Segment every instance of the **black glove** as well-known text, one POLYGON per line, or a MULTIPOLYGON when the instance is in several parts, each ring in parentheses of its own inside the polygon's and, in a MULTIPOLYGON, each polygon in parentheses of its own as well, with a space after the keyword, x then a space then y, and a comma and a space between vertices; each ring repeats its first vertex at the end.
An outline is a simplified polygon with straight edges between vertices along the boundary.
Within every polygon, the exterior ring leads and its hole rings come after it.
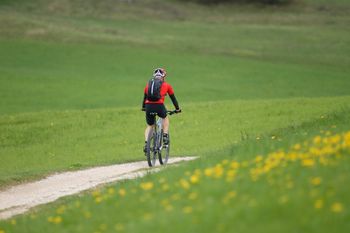
POLYGON ((142 111, 146 111, 146 109, 144 107, 140 110, 142 111))

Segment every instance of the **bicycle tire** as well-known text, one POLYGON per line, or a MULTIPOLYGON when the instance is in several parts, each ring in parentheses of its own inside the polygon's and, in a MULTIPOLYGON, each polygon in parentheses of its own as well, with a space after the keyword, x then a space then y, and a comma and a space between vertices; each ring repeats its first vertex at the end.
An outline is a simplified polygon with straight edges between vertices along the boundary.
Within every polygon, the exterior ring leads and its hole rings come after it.
POLYGON ((149 167, 155 166, 157 153, 155 149, 156 145, 154 130, 152 129, 151 129, 148 135, 147 140, 146 154, 147 160, 149 167))
MULTIPOLYGON (((170 149, 170 134, 168 134, 168 139, 169 141, 167 146, 165 148, 163 144, 162 146, 162 142, 163 136, 159 137, 161 138, 160 141, 161 145, 160 143, 162 149, 158 151, 158 155, 159 161, 161 165, 166 165, 168 161, 169 157, 170 149)), ((161 132, 161 135, 163 135, 163 129, 161 132)))

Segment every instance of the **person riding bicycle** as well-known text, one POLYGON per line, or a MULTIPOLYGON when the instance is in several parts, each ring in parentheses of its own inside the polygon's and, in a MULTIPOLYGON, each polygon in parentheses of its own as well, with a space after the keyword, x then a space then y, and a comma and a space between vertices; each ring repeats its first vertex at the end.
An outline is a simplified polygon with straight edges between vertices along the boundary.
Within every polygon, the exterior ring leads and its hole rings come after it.
POLYGON ((167 111, 164 105, 165 96, 168 94, 169 95, 176 110, 174 111, 180 114, 181 110, 174 94, 174 91, 172 87, 169 83, 165 82, 165 78, 167 74, 164 68, 156 68, 153 73, 153 78, 149 81, 144 89, 144 96, 142 104, 142 111, 146 111, 146 118, 147 126, 145 130, 145 141, 144 152, 146 152, 147 138, 150 131, 155 123, 155 116, 151 113, 155 113, 163 119, 163 144, 168 146, 169 142, 168 132, 169 130, 169 118, 167 115, 167 111))

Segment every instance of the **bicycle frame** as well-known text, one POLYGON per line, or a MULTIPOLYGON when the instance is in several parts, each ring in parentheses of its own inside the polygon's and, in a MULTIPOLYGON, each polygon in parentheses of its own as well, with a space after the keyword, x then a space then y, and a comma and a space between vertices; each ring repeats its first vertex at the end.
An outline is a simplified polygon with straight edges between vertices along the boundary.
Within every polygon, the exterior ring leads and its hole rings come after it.
MULTIPOLYGON (((166 154, 167 153, 164 159, 162 158, 163 142, 162 144, 163 132, 163 119, 154 114, 155 119, 155 123, 150 134, 152 137, 149 136, 148 143, 148 147, 147 158, 149 166, 151 167, 155 165, 156 157, 158 157, 160 163, 162 164, 166 164, 169 156, 169 145, 163 149, 167 150, 166 154), (152 138, 153 138, 153 142, 152 144, 150 140, 152 138)), ((168 114, 171 115, 177 112, 175 111, 167 111, 168 114)))
POLYGON ((162 149, 162 142, 163 126, 163 119, 159 117, 156 122, 155 127, 154 133, 156 134, 156 148, 157 146, 156 150, 158 151, 162 149))

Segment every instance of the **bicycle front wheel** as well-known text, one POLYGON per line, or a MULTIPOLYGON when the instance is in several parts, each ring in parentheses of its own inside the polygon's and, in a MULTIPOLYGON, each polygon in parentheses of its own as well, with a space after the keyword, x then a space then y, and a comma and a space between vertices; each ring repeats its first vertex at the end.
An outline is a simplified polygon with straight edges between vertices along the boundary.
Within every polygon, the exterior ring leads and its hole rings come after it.
MULTIPOLYGON (((169 142, 168 140, 168 145, 163 145, 162 142, 162 135, 160 141, 161 145, 160 149, 158 153, 158 156, 160 164, 164 165, 167 164, 169 158, 170 146, 170 134, 168 134, 169 139, 168 137, 169 142)), ((163 133, 160 134, 163 135, 163 133)))
POLYGON ((149 167, 155 166, 157 154, 156 149, 156 141, 155 136, 153 128, 149 133, 148 135, 147 142, 146 154, 147 160, 149 167))

